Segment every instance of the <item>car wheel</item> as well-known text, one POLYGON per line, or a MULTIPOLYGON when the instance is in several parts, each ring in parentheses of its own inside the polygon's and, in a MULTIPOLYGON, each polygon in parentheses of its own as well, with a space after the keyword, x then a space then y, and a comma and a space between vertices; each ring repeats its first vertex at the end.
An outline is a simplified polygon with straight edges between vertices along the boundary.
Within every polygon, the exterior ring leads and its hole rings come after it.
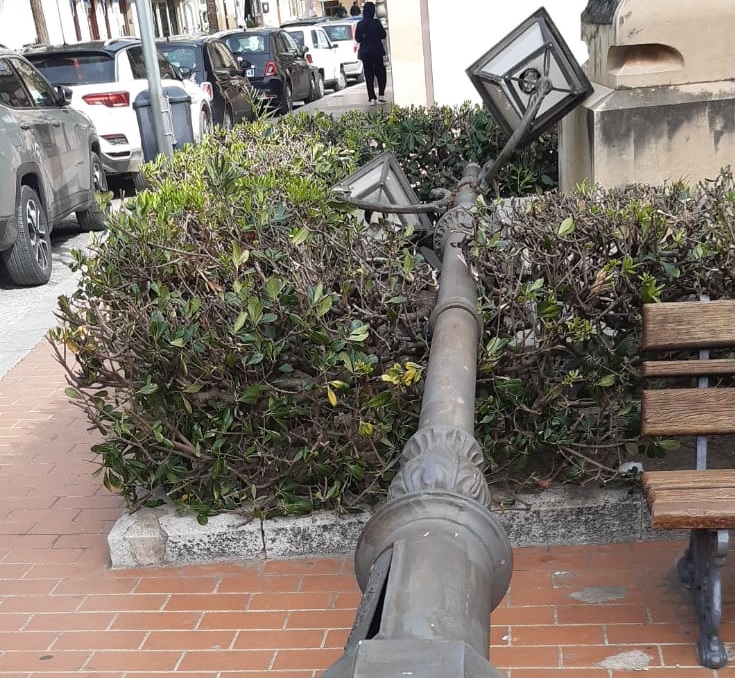
POLYGON ((310 85, 310 89, 308 101, 311 102, 320 99, 324 96, 324 81, 321 73, 316 73, 311 75, 310 85))
POLYGON ((200 140, 213 132, 213 126, 211 114, 207 106, 201 108, 200 115, 200 124, 199 128, 200 132, 200 140))
POLYGON ((335 82, 335 91, 339 91, 343 90, 347 85, 347 80, 344 71, 341 67, 339 70, 338 76, 335 82))
POLYGON ((148 188, 148 184, 143 173, 141 172, 136 172, 131 175, 132 182, 134 187, 136 191, 140 191, 144 190, 148 188))
POLYGON ((91 154, 91 184, 94 194, 92 204, 86 209, 75 212, 82 231, 101 231, 105 229, 106 225, 105 221, 106 217, 97 200, 97 193, 101 193, 107 191, 108 186, 101 160, 96 152, 91 154))
POLYGON ((284 115, 292 111, 293 107, 293 94, 291 84, 289 81, 285 81, 282 87, 282 91, 279 112, 284 115))
POLYGON ((320 72, 317 76, 316 89, 317 87, 317 99, 323 98, 325 93, 325 88, 323 75, 320 72))
POLYGON ((28 286, 45 284, 50 279, 52 266, 50 234, 46 212, 36 191, 29 186, 22 184, 16 205, 15 217, 18 231, 16 242, 12 248, 4 254, 6 269, 11 279, 15 284, 28 286))
POLYGON ((229 107, 226 107, 223 117, 223 121, 222 126, 224 130, 231 130, 233 127, 233 116, 232 112, 229 107))

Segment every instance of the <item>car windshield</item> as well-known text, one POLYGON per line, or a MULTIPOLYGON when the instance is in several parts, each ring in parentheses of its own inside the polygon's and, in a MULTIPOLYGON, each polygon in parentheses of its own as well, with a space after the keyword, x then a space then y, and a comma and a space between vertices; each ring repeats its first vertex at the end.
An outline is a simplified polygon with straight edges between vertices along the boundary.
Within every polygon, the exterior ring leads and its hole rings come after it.
POLYGON ((237 36, 230 36, 224 39, 227 46, 233 53, 250 54, 261 54, 266 52, 265 37, 259 34, 248 34, 237 36))
POLYGON ((352 40, 353 38, 352 31, 354 26, 348 25, 324 25, 323 27, 331 41, 339 41, 352 40))
POLYGON ((169 62, 181 69, 186 69, 190 71, 195 71, 202 66, 198 62, 198 50, 192 46, 180 46, 168 44, 158 44, 157 47, 164 55, 169 62))
POLYGON ((45 76, 53 85, 68 85, 95 84, 115 81, 115 69, 114 58, 110 55, 98 53, 67 53, 63 54, 29 54, 25 55, 45 76))

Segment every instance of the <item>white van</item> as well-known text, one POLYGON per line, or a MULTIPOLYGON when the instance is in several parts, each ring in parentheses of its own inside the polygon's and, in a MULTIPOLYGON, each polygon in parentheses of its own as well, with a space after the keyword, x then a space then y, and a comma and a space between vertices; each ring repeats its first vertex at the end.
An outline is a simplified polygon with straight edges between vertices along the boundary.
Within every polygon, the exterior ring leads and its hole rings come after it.
POLYGON ((286 25, 282 28, 287 31, 300 47, 306 47, 308 51, 305 55, 306 60, 315 65, 322 74, 325 87, 340 91, 346 87, 346 77, 341 64, 338 44, 331 42, 325 31, 322 27, 314 25, 298 25, 290 26, 286 25))

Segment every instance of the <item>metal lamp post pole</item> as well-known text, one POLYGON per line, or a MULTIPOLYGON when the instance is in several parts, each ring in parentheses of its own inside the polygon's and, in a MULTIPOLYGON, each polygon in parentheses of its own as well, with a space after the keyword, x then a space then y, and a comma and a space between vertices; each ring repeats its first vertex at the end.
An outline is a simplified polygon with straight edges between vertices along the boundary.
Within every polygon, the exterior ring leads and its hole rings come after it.
POLYGON ((173 127, 170 106, 162 90, 159 65, 158 64, 153 26, 153 15, 150 0, 138 0, 136 4, 141 35, 141 43, 145 65, 148 76, 152 122, 158 153, 170 158, 173 153, 173 127))
POLYGON ((473 435, 477 348, 482 329, 476 309, 476 287, 462 253, 462 245, 474 223, 469 210, 478 195, 479 165, 467 166, 452 208, 438 222, 434 240, 443 258, 438 299, 431 317, 433 335, 418 429, 402 451, 402 467, 389 488, 388 502, 375 513, 361 534, 356 553, 356 573, 363 595, 343 656, 324 674, 324 678, 351 676, 362 678, 460 678, 466 676, 501 677, 488 661, 490 613, 506 593, 512 570, 512 553, 505 531, 488 508, 490 492, 482 471, 484 455, 473 435))

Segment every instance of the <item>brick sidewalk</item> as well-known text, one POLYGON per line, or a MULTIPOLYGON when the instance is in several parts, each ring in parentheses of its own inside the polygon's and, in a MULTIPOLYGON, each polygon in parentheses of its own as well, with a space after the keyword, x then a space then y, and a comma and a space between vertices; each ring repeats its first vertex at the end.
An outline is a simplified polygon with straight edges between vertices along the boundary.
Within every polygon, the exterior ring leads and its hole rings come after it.
MULTIPOLYGON (((340 655, 359 599, 350 558, 320 558, 139 570, 109 570, 105 535, 122 511, 122 502, 90 475, 95 468, 89 449, 98 436, 88 431, 80 412, 65 399, 63 372, 45 341, 0 381, 0 674, 3 678, 58 677, 80 674, 102 678, 145 678, 176 672, 189 678, 315 677, 340 655)), ((493 615, 491 662, 510 678, 548 678, 561 675, 579 678, 620 678, 646 671, 655 676, 685 678, 735 675, 734 668, 712 671, 698 667, 693 649, 697 633, 688 596, 675 581, 672 567, 683 546, 678 542, 517 549, 511 590, 493 615)), ((730 573, 725 584, 724 640, 735 642, 735 583, 730 573)))

